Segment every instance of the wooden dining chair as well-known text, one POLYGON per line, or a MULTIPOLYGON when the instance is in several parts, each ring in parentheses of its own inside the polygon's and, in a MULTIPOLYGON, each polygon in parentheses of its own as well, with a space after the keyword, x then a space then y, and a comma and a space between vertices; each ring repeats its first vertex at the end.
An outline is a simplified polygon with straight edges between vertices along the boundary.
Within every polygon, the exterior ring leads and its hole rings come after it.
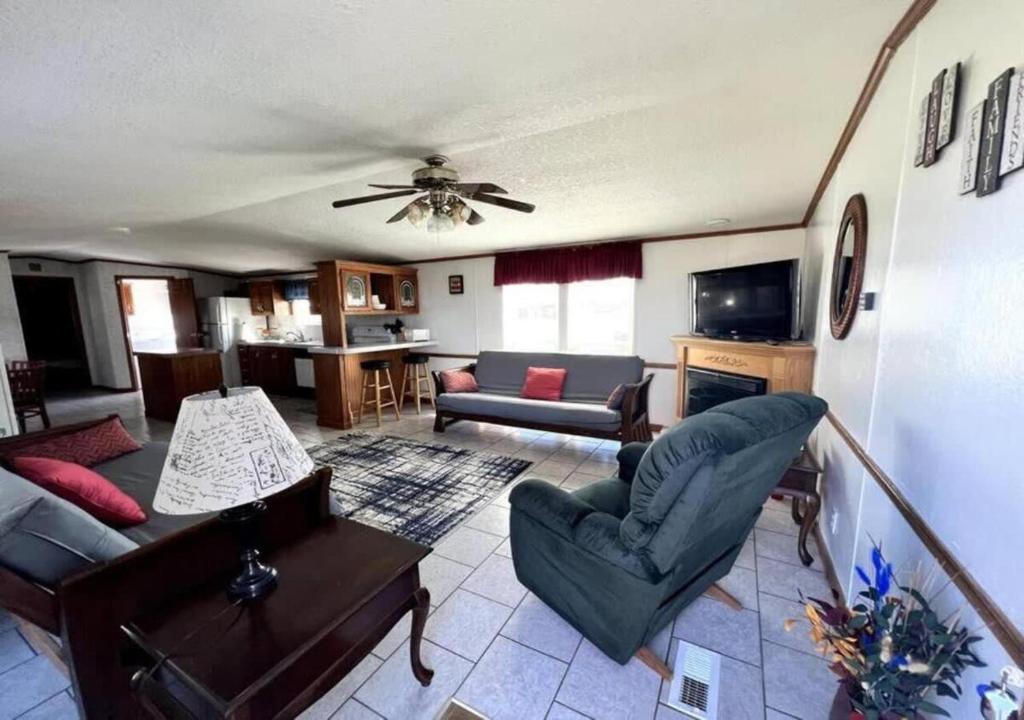
POLYGON ((11 361, 8 365, 7 372, 13 404, 21 433, 26 433, 26 422, 28 418, 38 416, 46 429, 50 428, 50 421, 46 409, 44 396, 46 363, 42 361, 11 361))

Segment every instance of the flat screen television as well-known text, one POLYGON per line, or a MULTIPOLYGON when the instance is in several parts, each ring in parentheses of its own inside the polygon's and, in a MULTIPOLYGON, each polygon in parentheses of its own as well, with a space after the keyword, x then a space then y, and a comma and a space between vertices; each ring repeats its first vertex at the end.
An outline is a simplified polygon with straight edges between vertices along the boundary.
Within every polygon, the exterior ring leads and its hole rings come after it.
POLYGON ((690 273, 691 307, 691 330, 693 334, 717 338, 756 340, 790 340, 799 338, 799 260, 794 259, 690 273))

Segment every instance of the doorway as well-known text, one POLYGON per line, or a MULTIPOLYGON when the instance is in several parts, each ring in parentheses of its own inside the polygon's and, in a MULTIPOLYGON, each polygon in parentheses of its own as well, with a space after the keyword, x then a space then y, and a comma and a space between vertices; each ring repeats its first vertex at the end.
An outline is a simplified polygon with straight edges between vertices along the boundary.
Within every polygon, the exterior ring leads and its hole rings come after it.
POLYGON ((13 281, 28 360, 46 362, 46 390, 47 394, 91 387, 91 379, 74 279, 69 277, 51 277, 14 275, 13 281))
POLYGON ((193 282, 190 278, 181 279, 170 277, 131 277, 117 276, 115 280, 117 287, 128 362, 133 390, 138 390, 140 384, 135 352, 163 352, 201 346, 201 336, 198 331, 198 321, 193 282))

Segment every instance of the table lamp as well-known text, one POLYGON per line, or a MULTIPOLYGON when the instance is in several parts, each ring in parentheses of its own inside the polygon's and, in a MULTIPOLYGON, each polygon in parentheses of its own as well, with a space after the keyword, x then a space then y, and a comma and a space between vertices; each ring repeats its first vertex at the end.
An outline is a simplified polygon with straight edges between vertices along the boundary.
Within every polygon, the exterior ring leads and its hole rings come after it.
POLYGON ((242 571, 229 584, 227 592, 231 600, 255 600, 273 589, 277 582, 277 571, 261 562, 256 521, 267 507, 261 499, 281 491, 310 474, 314 464, 263 391, 258 387, 226 388, 222 386, 220 390, 189 396, 182 401, 168 452, 153 502, 154 511, 168 514, 192 514, 219 511, 221 519, 233 525, 241 544, 242 571))

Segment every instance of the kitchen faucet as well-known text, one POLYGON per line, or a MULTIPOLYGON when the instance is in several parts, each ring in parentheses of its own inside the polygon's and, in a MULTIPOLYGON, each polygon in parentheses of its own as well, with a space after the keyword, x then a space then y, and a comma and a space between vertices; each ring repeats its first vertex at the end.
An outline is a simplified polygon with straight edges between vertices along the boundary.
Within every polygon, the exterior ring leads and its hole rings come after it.
POLYGON ((293 336, 295 342, 307 342, 308 340, 301 331, 296 331, 290 330, 285 333, 285 338, 287 339, 291 336, 293 336))

